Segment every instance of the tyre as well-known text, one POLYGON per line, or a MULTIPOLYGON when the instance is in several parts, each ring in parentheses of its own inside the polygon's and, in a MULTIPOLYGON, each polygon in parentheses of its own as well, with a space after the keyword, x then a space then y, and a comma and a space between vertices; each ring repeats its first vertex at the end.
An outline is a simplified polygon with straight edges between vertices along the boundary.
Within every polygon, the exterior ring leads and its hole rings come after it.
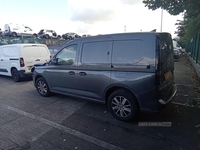
POLYGON ((19 82, 21 79, 20 75, 19 74, 17 69, 13 69, 11 72, 12 77, 15 82, 19 82))
POLYGON ((61 39, 61 36, 59 35, 58 34, 57 39, 61 39))
POLYGON ((39 94, 44 97, 49 97, 51 94, 49 87, 46 81, 43 77, 41 77, 37 79, 36 82, 36 87, 39 94))
POLYGON ((47 34, 45 35, 46 39, 49 39, 51 37, 47 34))
POLYGON ((37 34, 33 34, 33 38, 37 38, 37 34))
POLYGON ((109 97, 108 100, 108 104, 109 110, 110 110, 112 115, 117 119, 123 121, 129 121, 133 119, 137 114, 139 110, 139 106, 137 101, 133 95, 128 91, 122 89, 114 91, 109 97))
POLYGON ((12 34, 12 37, 17 37, 17 35, 14 31, 12 34))
POLYGON ((74 39, 70 36, 69 39, 70 40, 74 39))

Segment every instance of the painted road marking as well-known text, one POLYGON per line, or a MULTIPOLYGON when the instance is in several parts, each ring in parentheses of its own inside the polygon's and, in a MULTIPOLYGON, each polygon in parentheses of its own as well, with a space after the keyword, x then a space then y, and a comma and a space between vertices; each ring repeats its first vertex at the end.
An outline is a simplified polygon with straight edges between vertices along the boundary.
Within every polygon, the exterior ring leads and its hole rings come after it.
POLYGON ((123 150, 123 149, 119 147, 103 141, 93 137, 85 134, 78 131, 64 126, 52 121, 37 116, 26 112, 17 108, 15 108, 11 106, 3 104, 0 106, 3 106, 10 110, 14 111, 25 116, 30 118, 41 122, 57 129, 64 131, 69 134, 76 136, 77 136, 77 137, 92 143, 97 145, 106 149, 113 150, 123 150))

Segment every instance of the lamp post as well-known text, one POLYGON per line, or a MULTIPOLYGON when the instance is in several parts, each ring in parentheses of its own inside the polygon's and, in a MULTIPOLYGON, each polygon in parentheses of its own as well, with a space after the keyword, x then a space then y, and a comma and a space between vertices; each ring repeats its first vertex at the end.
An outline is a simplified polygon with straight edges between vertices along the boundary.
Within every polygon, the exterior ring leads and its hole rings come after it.
POLYGON ((161 7, 161 23, 160 32, 162 32, 162 28, 163 20, 163 9, 161 7))

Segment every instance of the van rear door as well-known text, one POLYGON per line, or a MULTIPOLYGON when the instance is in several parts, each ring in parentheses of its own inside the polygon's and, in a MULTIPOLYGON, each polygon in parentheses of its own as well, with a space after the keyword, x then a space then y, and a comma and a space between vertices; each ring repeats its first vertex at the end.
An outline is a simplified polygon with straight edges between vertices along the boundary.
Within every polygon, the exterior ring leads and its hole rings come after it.
POLYGON ((0 54, 1 52, 0 57, 1 57, 0 60, 0 71, 2 75, 10 75, 10 68, 13 66, 17 67, 19 63, 19 50, 16 46, 12 45, 4 45, 6 46, 1 46, 0 51, 1 51, 0 54))
POLYGON ((162 104, 169 102, 176 93, 176 87, 174 83, 174 64, 173 49, 173 45, 171 35, 168 33, 160 33, 158 34, 157 43, 157 50, 158 64, 156 72, 156 83, 158 87, 158 99, 162 100, 159 102, 162 104))
POLYGON ((171 39, 171 35, 167 33, 160 33, 159 36, 159 41, 160 41, 158 46, 158 50, 159 60, 158 68, 161 74, 160 83, 161 84, 168 80, 172 77, 173 78, 174 65, 173 50, 173 44, 171 39))
POLYGON ((33 64, 38 64, 47 62, 50 58, 50 53, 47 47, 45 46, 47 45, 38 44, 34 44, 36 45, 24 45, 24 47, 22 49, 22 54, 24 62, 24 68, 26 72, 31 72, 31 68, 35 65, 33 64))

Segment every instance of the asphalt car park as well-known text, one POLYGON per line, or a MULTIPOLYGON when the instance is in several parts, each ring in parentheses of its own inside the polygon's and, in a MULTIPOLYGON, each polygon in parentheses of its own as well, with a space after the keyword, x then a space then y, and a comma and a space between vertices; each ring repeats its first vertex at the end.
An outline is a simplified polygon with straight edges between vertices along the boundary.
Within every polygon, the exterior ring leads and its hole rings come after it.
POLYGON ((96 103, 91 101, 54 94, 53 96, 46 98, 40 96, 34 87, 31 79, 29 78, 21 82, 15 83, 10 77, 0 76, 0 134, 0 149, 5 150, 9 149, 16 150, 31 150, 44 149, 48 150, 63 149, 63 150, 70 149, 85 149, 98 150, 109 149, 120 150, 125 149, 129 150, 158 149, 177 149, 181 150, 196 149, 200 143, 200 135, 197 133, 199 129, 194 126, 200 124, 199 120, 200 108, 192 106, 187 106, 189 100, 194 99, 198 94, 196 90, 195 77, 194 72, 187 58, 181 58, 175 61, 175 79, 178 89, 177 95, 171 104, 164 111, 157 113, 140 113, 134 121, 130 122, 124 122, 116 120, 108 111, 106 106, 104 104, 96 103))

